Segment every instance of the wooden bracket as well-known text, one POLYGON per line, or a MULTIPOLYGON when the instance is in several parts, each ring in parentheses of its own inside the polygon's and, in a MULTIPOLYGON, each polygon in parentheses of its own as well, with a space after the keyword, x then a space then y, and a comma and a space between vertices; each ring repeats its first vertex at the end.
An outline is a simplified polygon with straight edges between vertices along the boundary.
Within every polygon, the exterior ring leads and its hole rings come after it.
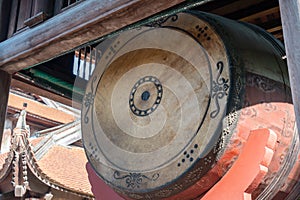
POLYGON ((217 200, 221 199, 240 200, 251 200, 251 194, 258 186, 268 171, 268 167, 272 159, 274 152, 273 150, 276 144, 277 136, 272 130, 266 129, 259 129, 257 130, 251 131, 246 143, 242 151, 237 160, 234 164, 221 180, 212 188, 206 193, 202 200, 217 200))

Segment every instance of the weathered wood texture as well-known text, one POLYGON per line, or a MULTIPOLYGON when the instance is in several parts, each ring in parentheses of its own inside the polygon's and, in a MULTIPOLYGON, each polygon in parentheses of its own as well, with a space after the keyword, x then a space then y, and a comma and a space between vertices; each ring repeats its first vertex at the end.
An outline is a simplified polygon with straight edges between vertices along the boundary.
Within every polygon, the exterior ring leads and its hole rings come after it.
POLYGON ((10 84, 11 80, 11 75, 6 72, 0 70, 0 107, 0 150, 1 148, 2 136, 4 128, 5 122, 7 105, 9 93, 10 84))
POLYGON ((300 42, 299 38, 300 32, 300 0, 279 0, 284 37, 286 50, 288 66, 289 74, 291 85, 295 112, 298 129, 298 133, 300 133, 299 129, 300 125, 300 104, 299 106, 300 98, 300 92, 299 88, 300 82, 300 42))
POLYGON ((0 42, 6 39, 7 35, 8 27, 8 23, 9 21, 7 16, 11 15, 10 14, 10 1, 0 0, 0 42))
POLYGON ((121 28, 150 16, 182 2, 184 0, 166 0, 162 1, 150 0, 114 0, 116 1, 106 0, 101 1, 95 0, 85 1, 57 15, 45 22, 39 25, 20 33, 1 43, 0 44, 0 65, 2 69, 11 73, 52 58, 63 52, 67 51, 87 42, 98 38, 121 28))

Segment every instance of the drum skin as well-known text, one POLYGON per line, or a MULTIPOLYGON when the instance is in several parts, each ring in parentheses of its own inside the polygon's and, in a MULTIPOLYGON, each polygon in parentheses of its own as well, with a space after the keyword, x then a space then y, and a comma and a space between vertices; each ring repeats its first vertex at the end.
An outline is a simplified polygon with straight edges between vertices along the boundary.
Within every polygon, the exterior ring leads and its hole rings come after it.
MULTIPOLYGON (((283 190, 282 186, 297 159, 298 153, 298 137, 294 130, 295 120, 286 64, 282 57, 284 53, 282 46, 266 32, 254 26, 233 21, 215 15, 193 11, 168 16, 159 21, 137 29, 125 32, 101 44, 97 49, 103 53, 87 86, 82 109, 82 130, 84 147, 89 161, 96 172, 105 182, 126 199, 192 199, 200 197, 220 179, 229 170, 241 151, 251 130, 267 127, 276 133, 278 140, 274 149, 274 155, 265 178, 254 190, 253 197, 260 199, 271 199, 278 191, 283 190)), ((291 177, 290 184, 295 184, 291 177)))

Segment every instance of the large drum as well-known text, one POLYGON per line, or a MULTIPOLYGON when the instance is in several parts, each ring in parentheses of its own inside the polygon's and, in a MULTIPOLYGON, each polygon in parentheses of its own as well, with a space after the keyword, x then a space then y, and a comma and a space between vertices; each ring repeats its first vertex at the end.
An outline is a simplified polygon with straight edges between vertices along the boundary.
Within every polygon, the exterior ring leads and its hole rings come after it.
POLYGON ((124 32, 117 36, 103 42, 98 49, 103 54, 87 86, 82 111, 82 129, 84 146, 90 163, 101 178, 123 197, 130 199, 191 199, 199 197, 212 186, 226 173, 237 158, 251 130, 262 128, 272 129, 277 135, 278 139, 268 173, 253 194, 255 198, 269 199, 281 189, 298 156, 298 138, 294 132, 295 122, 286 64, 282 57, 284 53, 282 46, 266 32, 252 25, 240 23, 209 14, 191 11, 177 14, 140 28, 124 32))

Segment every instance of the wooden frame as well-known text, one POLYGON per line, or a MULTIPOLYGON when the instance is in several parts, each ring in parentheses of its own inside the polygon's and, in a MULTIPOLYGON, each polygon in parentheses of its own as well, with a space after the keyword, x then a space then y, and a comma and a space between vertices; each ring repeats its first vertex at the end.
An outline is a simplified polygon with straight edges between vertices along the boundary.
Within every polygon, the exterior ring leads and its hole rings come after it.
POLYGON ((0 44, 0 68, 11 73, 18 71, 22 69, 50 59, 62 53, 70 50, 78 46, 112 32, 157 13, 180 3, 185 0, 166 0, 162 1, 152 0, 104 0, 99 2, 98 0, 89 0, 81 3, 53 17, 47 21, 41 24, 16 35, 1 43, 0 44))

